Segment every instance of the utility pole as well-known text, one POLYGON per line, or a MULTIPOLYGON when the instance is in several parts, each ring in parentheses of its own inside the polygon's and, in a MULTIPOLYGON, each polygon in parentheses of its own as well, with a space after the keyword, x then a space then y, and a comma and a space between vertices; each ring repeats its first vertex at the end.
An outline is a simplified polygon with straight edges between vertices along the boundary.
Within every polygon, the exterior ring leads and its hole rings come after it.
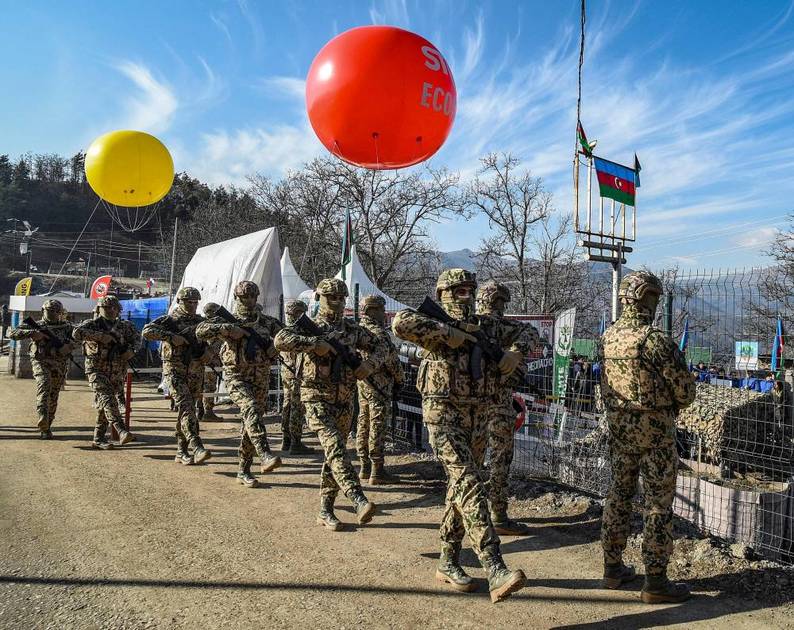
POLYGON ((173 298, 173 288, 175 268, 175 260, 177 243, 178 223, 178 217, 175 217, 174 231, 174 235, 172 247, 172 254, 170 274, 169 287, 169 304, 173 298))
POLYGON ((138 241, 138 278, 142 277, 141 276, 141 243, 142 242, 138 241))

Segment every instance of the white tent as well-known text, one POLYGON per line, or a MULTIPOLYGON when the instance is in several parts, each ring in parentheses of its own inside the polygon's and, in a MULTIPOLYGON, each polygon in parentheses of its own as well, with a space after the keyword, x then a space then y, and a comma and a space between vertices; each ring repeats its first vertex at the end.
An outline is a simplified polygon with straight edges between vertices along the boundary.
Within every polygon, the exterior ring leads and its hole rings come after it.
MULTIPOLYGON (((404 309, 408 307, 389 296, 379 289, 366 274, 358 258, 355 243, 351 248, 351 260, 346 266, 345 281, 349 292, 349 296, 346 305, 347 308, 352 310, 354 306, 355 287, 358 283, 358 294, 359 300, 368 295, 380 295, 385 299, 387 312, 395 312, 404 309)), ((336 275, 337 279, 342 277, 341 271, 336 275)))
POLYGON ((285 247, 280 262, 283 292, 285 303, 287 300, 300 299, 303 292, 310 291, 310 287, 303 281, 294 267, 290 257, 288 247, 285 247))
POLYGON ((180 287, 191 286, 198 289, 202 296, 200 307, 209 302, 215 302, 231 310, 234 297, 233 293, 235 285, 242 280, 251 280, 259 286, 260 292, 259 303, 263 305, 264 312, 275 317, 279 317, 279 303, 282 292, 282 279, 279 253, 280 249, 278 235, 275 227, 263 230, 217 243, 198 249, 185 270, 180 287))

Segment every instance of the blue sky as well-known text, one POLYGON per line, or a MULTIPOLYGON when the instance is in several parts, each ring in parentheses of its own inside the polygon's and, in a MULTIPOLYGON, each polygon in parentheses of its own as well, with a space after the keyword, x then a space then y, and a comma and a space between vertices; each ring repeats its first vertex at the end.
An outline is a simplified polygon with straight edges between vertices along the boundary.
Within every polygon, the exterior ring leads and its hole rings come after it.
MULTIPOLYGON (((308 125, 303 103, 303 81, 315 53, 335 34, 361 24, 384 23, 410 28, 432 41, 447 58, 458 86, 458 115, 449 140, 432 161, 472 176, 479 156, 490 151, 511 151, 548 184, 559 212, 571 210, 571 163, 575 124, 579 0, 474 3, 424 0, 374 2, 156 1, 2 2, 0 80, 8 88, 0 101, 0 151, 15 156, 27 151, 71 154, 88 146, 94 137, 113 128, 137 128, 157 134, 173 152, 177 168, 213 183, 240 183, 255 170, 275 176, 325 152, 308 125)), ((598 155, 630 165, 636 150, 643 165, 639 196, 639 239, 630 265, 705 267, 768 264, 762 252, 794 208, 794 8, 783 0, 670 2, 588 2, 588 43, 584 73, 582 121, 590 139, 598 139, 598 155)), ((440 226, 435 235, 441 249, 475 248, 488 223, 481 221, 440 226)))

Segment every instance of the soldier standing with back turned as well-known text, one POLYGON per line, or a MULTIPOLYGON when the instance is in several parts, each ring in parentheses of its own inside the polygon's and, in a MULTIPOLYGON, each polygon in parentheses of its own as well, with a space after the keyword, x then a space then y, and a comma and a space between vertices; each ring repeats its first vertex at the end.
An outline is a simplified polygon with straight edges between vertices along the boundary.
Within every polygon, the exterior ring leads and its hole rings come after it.
MULTIPOLYGON (((398 354, 385 327, 385 300, 382 296, 372 295, 362 298, 360 305, 362 316, 359 324, 377 338, 383 360, 370 377, 381 393, 377 392, 371 385, 364 381, 357 382, 359 411, 356 435, 357 452, 361 465, 360 477, 363 483, 368 479, 371 485, 379 485, 389 483, 393 479, 384 471, 384 451, 386 431, 392 420, 392 401, 394 390, 401 386, 404 378, 398 354)), ((364 352, 365 359, 369 357, 369 353, 364 352)))
MULTIPOLYGON (((436 287, 436 295, 446 312, 457 321, 457 326, 448 325, 409 309, 397 312, 391 328, 398 337, 421 346, 426 351, 417 375, 417 387, 422 395, 423 420, 428 430, 430 441, 447 474, 446 504, 440 532, 442 544, 436 579, 449 583, 458 591, 472 591, 477 587, 459 564, 463 535, 468 534, 473 550, 487 573, 492 602, 499 602, 524 586, 526 577, 522 570, 511 571, 506 567, 499 548, 500 542, 490 519, 486 487, 480 476, 487 442, 488 416, 492 394, 486 390, 486 378, 473 378, 470 368, 471 356, 477 341, 470 333, 479 331, 474 315, 475 274, 462 269, 447 269, 440 274, 436 287)), ((507 373, 511 371, 506 363, 511 361, 513 370, 518 362, 514 356, 506 355, 505 364, 498 367, 507 373)))
POLYGON ((143 339, 162 342, 163 374, 177 410, 176 434, 177 450, 175 461, 184 465, 200 464, 211 457, 211 452, 204 447, 199 434, 199 425, 196 413, 196 403, 201 397, 203 388, 205 363, 209 358, 208 346, 195 338, 195 329, 204 319, 196 313, 201 292, 192 287, 183 287, 176 295, 177 306, 173 312, 162 316, 145 325, 142 332, 143 339), (188 446, 193 453, 188 454, 188 446))
MULTIPOLYGON (((488 440, 490 464, 490 476, 488 487, 490 513, 494 528, 499 535, 527 535, 532 531, 524 524, 511 520, 507 515, 509 473, 513 458, 516 413, 513 407, 513 394, 519 384, 518 371, 505 375, 493 365, 489 375, 494 381, 492 398, 488 415, 489 421, 488 440)), ((510 291, 505 285, 491 281, 479 288, 477 295, 477 309, 480 326, 492 342, 504 350, 517 365, 539 342, 539 336, 531 325, 508 319, 504 315, 506 305, 510 300, 510 291)))
POLYGON ((36 383, 36 394, 38 418, 37 426, 43 439, 53 439, 51 428, 56 413, 60 391, 66 378, 69 357, 73 348, 71 323, 63 320, 63 308, 60 301, 48 298, 42 306, 43 318, 36 323, 39 330, 24 323, 9 331, 9 338, 13 340, 31 339, 30 352, 33 373, 36 383))
POLYGON ((602 336, 604 363, 601 382, 610 435, 610 452, 612 479, 603 514, 602 541, 604 552, 604 587, 613 589, 635 578, 634 569, 623 564, 622 557, 629 533, 633 499, 637 488, 638 476, 642 474, 645 499, 645 517, 642 552, 645 569, 645 581, 641 596, 645 603, 681 602, 688 598, 690 589, 684 584, 671 583, 667 577, 667 566, 673 549, 672 512, 678 461, 675 440, 675 420, 677 411, 692 403, 695 396, 695 385, 676 343, 666 334, 653 326, 654 315, 663 289, 659 279, 646 270, 628 274, 620 283, 619 295, 623 308, 621 316, 602 336))
POLYGON ((315 296, 321 306, 313 321, 324 335, 318 336, 307 335, 295 325, 285 328, 276 335, 275 345, 282 352, 298 352, 301 366, 301 396, 310 430, 316 432, 325 456, 321 472, 321 504, 316 523, 338 532, 342 527, 333 510, 336 497, 340 489, 353 504, 359 524, 367 523, 372 519, 376 506, 366 498, 346 450, 346 440, 352 421, 356 379, 366 379, 380 359, 377 338, 352 320, 344 317, 344 307, 348 291, 344 281, 335 278, 320 280, 315 296), (370 360, 363 360, 355 372, 341 361, 326 338, 332 338, 352 351, 360 350, 371 353, 370 360))

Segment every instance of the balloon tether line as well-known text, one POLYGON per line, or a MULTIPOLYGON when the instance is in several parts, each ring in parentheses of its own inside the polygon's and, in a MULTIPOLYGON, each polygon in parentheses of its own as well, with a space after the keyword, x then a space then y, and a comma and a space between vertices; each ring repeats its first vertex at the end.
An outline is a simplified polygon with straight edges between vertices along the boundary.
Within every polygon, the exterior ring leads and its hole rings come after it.
POLYGON ((80 233, 74 242, 67 256, 49 290, 50 294, 61 275, 70 258, 97 209, 102 199, 99 198, 94 208, 88 218, 80 233))

